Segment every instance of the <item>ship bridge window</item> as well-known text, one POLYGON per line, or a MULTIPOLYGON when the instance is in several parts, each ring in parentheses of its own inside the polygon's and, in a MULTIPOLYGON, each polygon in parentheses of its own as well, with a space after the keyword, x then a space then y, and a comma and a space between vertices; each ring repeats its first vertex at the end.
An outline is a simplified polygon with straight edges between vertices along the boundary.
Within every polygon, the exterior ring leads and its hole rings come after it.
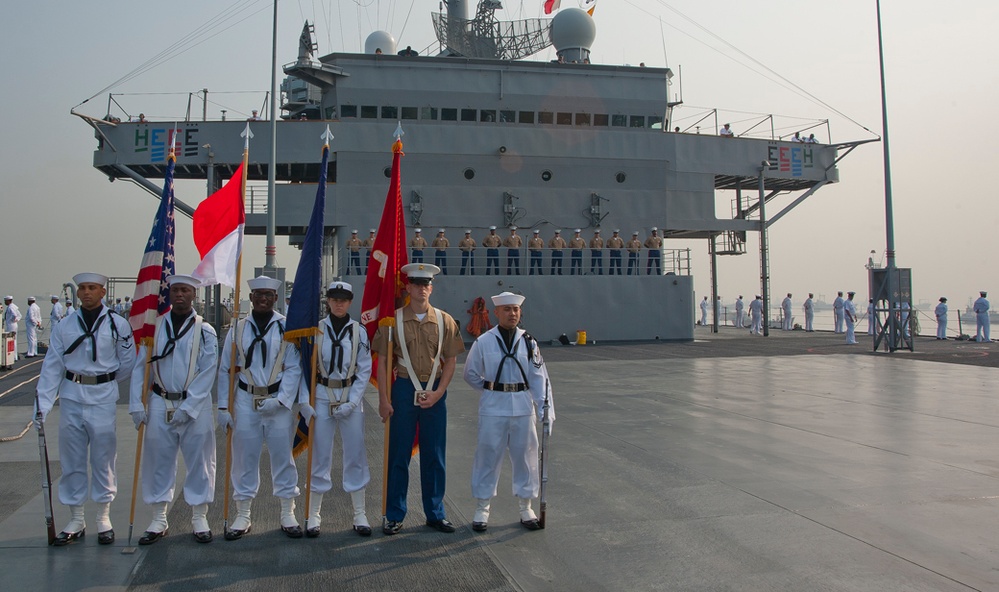
POLYGON ((341 116, 344 118, 357 118, 357 105, 342 105, 340 109, 341 116))
POLYGON ((458 110, 455 108, 441 108, 441 121, 457 121, 458 110))
POLYGON ((361 118, 370 119, 376 119, 378 116, 378 106, 361 106, 361 118))
POLYGON ((627 127, 627 115, 618 115, 616 114, 611 116, 611 126, 616 127, 627 127))
POLYGON ((558 125, 572 125, 572 113, 558 112, 556 121, 558 125))
POLYGON ((549 124, 549 125, 554 123, 554 112, 538 112, 538 123, 543 124, 549 124))
POLYGON ((390 119, 394 120, 398 119, 398 108, 394 106, 381 106, 381 119, 390 119))
POLYGON ((512 110, 500 110, 500 117, 499 121, 502 123, 512 123, 516 121, 516 112, 512 110))
POLYGON ((590 124, 591 118, 590 114, 586 113, 575 113, 575 125, 580 126, 589 126, 590 124))
POLYGON ((496 122, 496 110, 486 110, 484 109, 480 111, 480 122, 496 122))
POLYGON ((472 122, 476 121, 476 109, 461 109, 461 121, 466 122, 470 121, 472 122))
POLYGON ((663 119, 661 116, 654 115, 648 117, 649 128, 662 129, 663 119))
POLYGON ((605 127, 609 125, 609 114, 593 114, 593 126, 603 126, 605 127))
POLYGON ((414 120, 418 119, 418 108, 414 107, 401 107, 401 119, 406 120, 414 120))
POLYGON ((437 120, 438 116, 438 109, 433 107, 421 107, 421 119, 426 120, 437 120))
POLYGON ((641 128, 645 127, 645 116, 638 116, 632 115, 630 118, 630 127, 635 128, 641 128))
POLYGON ((519 111, 518 122, 522 124, 535 124, 535 113, 532 111, 519 111))

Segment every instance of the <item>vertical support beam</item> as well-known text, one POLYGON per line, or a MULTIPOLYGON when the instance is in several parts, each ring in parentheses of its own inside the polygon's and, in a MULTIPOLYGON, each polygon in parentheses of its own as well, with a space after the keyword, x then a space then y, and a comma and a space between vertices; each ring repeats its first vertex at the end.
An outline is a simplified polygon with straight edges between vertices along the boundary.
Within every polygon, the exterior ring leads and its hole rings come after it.
POLYGON ((763 161, 760 166, 758 181, 760 218, 760 245, 761 267, 761 288, 763 304, 763 336, 769 336, 769 281, 767 225, 765 205, 766 201, 764 176, 766 170, 771 164, 767 161, 763 161))
POLYGON ((277 113, 277 27, 278 0, 273 0, 274 5, 273 14, 272 47, 270 112, 270 125, 271 139, 270 156, 268 169, 267 224, 265 252, 265 269, 272 271, 276 269, 276 212, 275 199, 277 159, 276 121, 277 113))
POLYGON ((718 320, 720 306, 718 304, 718 286, 717 261, 716 234, 711 234, 709 240, 711 276, 711 303, 713 314, 712 333, 718 333, 719 329, 719 318, 718 320))

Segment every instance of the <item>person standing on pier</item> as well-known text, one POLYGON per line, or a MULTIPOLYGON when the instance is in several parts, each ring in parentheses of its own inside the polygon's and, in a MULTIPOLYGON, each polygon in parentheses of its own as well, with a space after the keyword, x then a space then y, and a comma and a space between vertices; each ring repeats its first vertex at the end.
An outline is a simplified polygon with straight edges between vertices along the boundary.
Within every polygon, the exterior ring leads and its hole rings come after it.
POLYGON ((803 305, 805 320, 805 332, 813 332, 814 310, 813 293, 809 293, 808 296, 803 305))
POLYGON ((95 273, 81 273, 73 277, 81 308, 56 326, 38 379, 36 427, 40 428, 58 397, 60 401, 59 452, 62 475, 58 483, 59 501, 70 508, 72 518, 55 539, 54 546, 70 545, 85 536, 84 504, 88 496, 97 504, 98 544, 111 545, 115 538, 110 516, 110 505, 117 493, 116 462, 116 403, 119 397, 119 384, 129 380, 137 358, 131 328, 128 322, 103 305, 108 277, 95 273))
POLYGON ((705 296, 699 305, 701 313, 700 324, 702 326, 707 326, 708 304, 708 298, 709 297, 705 296))
POLYGON ((550 423, 556 420, 548 373, 536 340, 518 326, 525 296, 504 292, 492 297, 497 325, 476 339, 469 352, 464 368, 463 378, 479 395, 478 437, 472 472, 472 494, 478 501, 471 528, 477 532, 486 532, 492 498, 496 496, 501 469, 505 457, 509 456, 512 464, 512 493, 519 500, 520 524, 530 531, 542 528, 531 505, 532 499, 539 495, 540 481, 538 465, 539 445, 535 421, 541 421, 547 404, 550 423))
POLYGON ((752 334, 759 335, 762 330, 762 318, 763 304, 761 295, 757 295, 754 300, 750 303, 749 307, 751 316, 751 328, 750 333, 752 334))
POLYGON ((934 312, 937 323, 937 328, 936 339, 940 340, 944 340, 947 338, 946 334, 948 306, 946 297, 941 297, 937 306, 935 307, 934 312))
POLYGON ((18 350, 16 343, 19 322, 22 318, 18 307, 13 302, 13 296, 7 294, 4 298, 4 304, 5 306, 3 314, 4 324, 4 332, 14 333, 15 344, 13 361, 16 362, 18 359, 18 350))
POLYGON ((460 275, 466 275, 466 269, 469 275, 475 275, 474 252, 476 246, 476 242, 471 236, 471 230, 469 229, 464 232, 464 238, 459 241, 459 248, 461 251, 461 262, 460 275))
POLYGON ((57 295, 51 295, 50 300, 52 305, 52 309, 50 313, 50 340, 51 338, 51 334, 55 329, 56 325, 66 316, 66 308, 61 304, 57 295))
POLYGON ((32 358, 37 356, 38 335, 42 328, 42 318, 40 309, 34 296, 29 296, 27 300, 28 305, 27 310, 27 349, 26 358, 32 358))
POLYGON ((973 309, 976 314, 976 342, 990 342, 990 323, 989 314, 990 304, 987 299, 987 291, 980 291, 980 297, 974 302, 973 309))
POLYGON ((744 310, 745 306, 742 294, 740 294, 735 304, 735 319, 734 323, 735 327, 740 328, 744 327, 745 312, 744 310))
POLYGON ((551 257, 551 275, 562 275, 563 263, 563 251, 567 245, 566 241, 561 236, 561 230, 556 230, 554 236, 549 242, 548 246, 552 250, 551 257))
POLYGON ((834 315, 834 332, 838 334, 844 332, 844 305, 843 292, 838 290, 837 297, 834 301, 833 305, 834 315))
POLYGON ((213 537, 207 518, 208 506, 214 499, 216 468, 216 448, 212 412, 212 388, 215 382, 218 357, 218 339, 214 328, 194 312, 193 305, 200 280, 186 275, 174 275, 167 278, 170 289, 171 312, 158 318, 151 348, 152 356, 147 358, 147 345, 140 346, 138 360, 150 359, 148 393, 143 393, 145 372, 132 372, 129 411, 136 428, 145 423, 141 474, 143 502, 152 507, 153 519, 138 541, 140 545, 153 544, 166 535, 169 527, 167 518, 168 504, 174 500, 179 453, 183 455, 186 472, 183 493, 185 501, 192 507, 192 530, 195 542, 210 543, 213 537))
POLYGON ((855 325, 858 320, 854 303, 855 292, 848 292, 847 294, 848 298, 844 301, 844 317, 846 332, 846 344, 856 344, 857 342, 855 336, 855 325))
POLYGON ((791 300, 792 294, 787 292, 787 295, 782 302, 782 309, 783 315, 782 330, 787 331, 792 330, 792 302, 791 300))
POLYGON ((871 298, 868 305, 867 309, 868 323, 868 335, 874 335, 877 322, 876 318, 876 314, 875 305, 873 298, 871 298))
POLYGON ((433 290, 432 280, 439 270, 435 265, 410 263, 400 269, 409 278, 405 288, 411 302, 404 307, 396 310, 392 354, 393 360, 388 359, 390 326, 379 326, 371 346, 378 355, 379 414, 383 422, 389 421, 386 514, 382 533, 393 536, 401 530, 407 511, 407 494, 409 486, 409 467, 415 437, 418 433, 422 500, 427 526, 444 533, 454 533, 455 527, 446 517, 443 501, 445 493, 446 475, 445 463, 447 416, 447 389, 454 375, 457 355, 465 350, 458 325, 449 314, 430 305, 430 296, 433 290), (398 377, 393 381, 393 367, 398 377))
POLYGON ((496 226, 489 226, 489 234, 483 239, 482 243, 486 250, 486 275, 490 275, 491 269, 495 275, 499 276, 499 248, 502 242, 500 238, 496 233, 496 226))

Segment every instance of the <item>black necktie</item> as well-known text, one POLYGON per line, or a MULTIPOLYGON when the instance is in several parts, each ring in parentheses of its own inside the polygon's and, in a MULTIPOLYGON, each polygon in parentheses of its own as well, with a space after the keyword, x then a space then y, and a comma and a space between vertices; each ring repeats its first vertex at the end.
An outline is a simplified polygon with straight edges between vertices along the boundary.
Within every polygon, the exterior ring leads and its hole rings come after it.
POLYGON ((174 352, 176 344, 194 325, 196 319, 192 317, 182 328, 180 332, 174 336, 172 322, 166 322, 165 327, 167 331, 167 341, 164 345, 163 349, 160 354, 151 358, 149 362, 154 362, 164 358, 170 355, 174 352))
POLYGON ((85 339, 90 338, 92 347, 92 361, 97 362, 97 352, 96 333, 107 315, 105 315, 98 318, 94 324, 92 329, 87 329, 86 325, 82 317, 77 317, 80 327, 84 333, 80 336, 66 349, 65 354, 67 355, 73 352, 85 339))
POLYGON ((269 330, 270 323, 261 333, 254 322, 250 322, 251 329, 253 330, 254 338, 247 351, 245 359, 245 367, 250 368, 252 361, 255 347, 259 344, 261 355, 261 367, 265 366, 267 358, 267 345, 265 338, 269 330))

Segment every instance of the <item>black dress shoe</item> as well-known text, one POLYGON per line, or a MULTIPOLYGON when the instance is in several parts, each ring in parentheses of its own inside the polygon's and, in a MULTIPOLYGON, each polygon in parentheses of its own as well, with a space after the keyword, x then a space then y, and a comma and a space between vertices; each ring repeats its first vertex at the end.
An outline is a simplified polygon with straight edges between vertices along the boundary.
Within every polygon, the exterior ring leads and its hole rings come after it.
POLYGON ((103 532, 98 532, 98 543, 102 545, 110 545, 114 543, 115 539, 115 534, 113 528, 103 532))
POLYGON ((75 533, 60 532, 55 539, 53 543, 54 546, 64 546, 72 544, 85 537, 85 528, 75 533))
POLYGON ((427 520, 426 525, 440 532, 447 533, 454 533, 456 529, 455 529, 454 525, 444 518, 443 520, 427 520))
POLYGON ((386 535, 394 535, 398 533, 401 529, 403 525, 403 521, 387 521, 383 528, 383 533, 386 535))
POLYGON ((487 529, 487 523, 483 522, 472 522, 472 530, 476 532, 485 532, 487 529))
POLYGON ((193 536, 196 542, 201 543, 209 543, 213 541, 213 535, 210 529, 209 531, 198 532, 194 532, 193 536))
POLYGON ((224 540, 237 540, 241 538, 246 534, 250 532, 251 528, 249 525, 246 529, 242 530, 237 530, 229 529, 224 532, 224 540))
POLYGON ((145 531, 138 541, 138 545, 149 545, 154 543, 161 538, 166 536, 168 531, 164 530, 165 531, 159 532, 145 531))
POLYGON ((303 531, 300 525, 288 527, 282 526, 281 529, 289 538, 303 538, 303 531))
POLYGON ((537 530, 541 529, 541 527, 538 519, 533 519, 531 520, 521 520, 520 522, 522 526, 529 530, 537 530))
POLYGON ((319 526, 315 527, 307 528, 304 535, 308 538, 317 538, 321 535, 321 530, 319 526))
POLYGON ((354 532, 361 536, 366 537, 372 535, 372 530, 370 526, 358 525, 354 525, 353 528, 354 532))

